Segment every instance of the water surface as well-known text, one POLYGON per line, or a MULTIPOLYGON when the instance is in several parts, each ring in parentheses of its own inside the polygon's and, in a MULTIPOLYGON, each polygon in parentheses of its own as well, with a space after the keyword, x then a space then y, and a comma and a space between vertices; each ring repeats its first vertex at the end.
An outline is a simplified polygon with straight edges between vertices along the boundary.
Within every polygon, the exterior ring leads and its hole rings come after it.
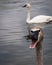
MULTIPOLYGON (((28 1, 26 0, 0 0, 0 65, 36 65, 36 53, 35 49, 29 49, 29 44, 32 42, 27 40, 23 37, 28 34, 27 31, 26 20, 26 16, 27 12, 26 11, 26 7, 25 9, 21 7, 28 1)), ((31 18, 37 15, 44 14, 44 15, 48 15, 52 16, 52 0, 30 0, 31 6, 32 4, 31 9, 31 18)), ((44 58, 44 65, 52 65, 52 23, 50 26, 44 29, 43 28, 44 34, 43 48, 44 54, 43 53, 44 58)))

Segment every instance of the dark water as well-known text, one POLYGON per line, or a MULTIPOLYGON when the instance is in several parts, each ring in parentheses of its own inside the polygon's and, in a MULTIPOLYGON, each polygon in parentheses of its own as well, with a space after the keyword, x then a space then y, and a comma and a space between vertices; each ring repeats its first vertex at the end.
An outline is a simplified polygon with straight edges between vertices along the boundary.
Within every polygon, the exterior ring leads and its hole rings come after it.
MULTIPOLYGON (((22 8, 23 5, 25 5, 23 4, 27 2, 27 0, 0 0, 0 65, 36 65, 36 56, 35 49, 30 49, 28 48, 30 43, 31 43, 31 41, 27 41, 24 37, 24 35, 27 35, 26 22, 26 13, 27 15, 26 9, 22 8)), ((37 15, 42 14, 48 15, 52 15, 52 0, 30 0, 32 6, 31 7, 31 18, 37 15)), ((44 29, 44 35, 45 33, 44 37, 46 38, 44 38, 43 47, 44 55, 43 53, 44 59, 44 65, 52 65, 52 23, 50 26, 44 29)))

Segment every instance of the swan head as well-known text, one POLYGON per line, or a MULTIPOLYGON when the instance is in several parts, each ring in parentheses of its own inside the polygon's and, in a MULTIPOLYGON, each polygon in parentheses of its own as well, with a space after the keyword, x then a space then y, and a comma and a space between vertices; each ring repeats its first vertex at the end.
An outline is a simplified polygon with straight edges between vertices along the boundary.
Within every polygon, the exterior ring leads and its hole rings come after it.
POLYGON ((33 27, 35 28, 32 28, 30 32, 31 32, 31 33, 29 40, 30 38, 32 42, 29 47, 30 48, 35 48, 38 44, 42 42, 43 38, 43 33, 41 29, 42 28, 37 27, 33 27))
POLYGON ((30 3, 26 3, 23 7, 31 8, 29 7, 31 7, 30 3))

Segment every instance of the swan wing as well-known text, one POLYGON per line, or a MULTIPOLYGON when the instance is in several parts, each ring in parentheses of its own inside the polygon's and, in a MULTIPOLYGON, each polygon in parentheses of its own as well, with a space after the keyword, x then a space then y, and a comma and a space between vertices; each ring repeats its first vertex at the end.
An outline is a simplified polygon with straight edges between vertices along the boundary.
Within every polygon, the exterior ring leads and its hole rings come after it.
POLYGON ((47 23, 52 20, 52 16, 40 15, 39 15, 35 17, 26 23, 32 24, 33 23, 47 23))

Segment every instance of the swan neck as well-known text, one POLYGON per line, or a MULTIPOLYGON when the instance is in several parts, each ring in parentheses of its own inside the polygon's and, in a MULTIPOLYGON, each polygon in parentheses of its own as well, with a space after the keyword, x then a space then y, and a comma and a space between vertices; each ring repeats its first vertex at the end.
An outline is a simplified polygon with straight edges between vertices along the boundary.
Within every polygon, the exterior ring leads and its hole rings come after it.
POLYGON ((30 22, 30 8, 28 8, 27 13, 27 24, 29 20, 30 22))

